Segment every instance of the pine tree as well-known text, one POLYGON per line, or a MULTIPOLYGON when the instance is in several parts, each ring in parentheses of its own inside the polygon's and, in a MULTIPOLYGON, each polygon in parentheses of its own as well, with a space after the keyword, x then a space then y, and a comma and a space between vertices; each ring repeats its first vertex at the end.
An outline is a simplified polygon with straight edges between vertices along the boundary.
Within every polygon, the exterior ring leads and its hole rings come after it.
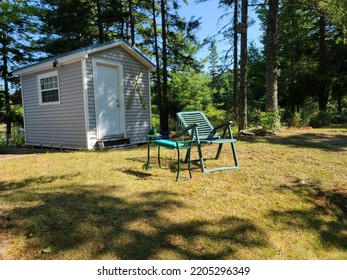
POLYGON ((277 58, 277 26, 278 4, 278 0, 269 0, 268 4, 269 8, 267 19, 266 36, 266 43, 265 47, 266 51, 266 98, 267 102, 266 103, 267 111, 272 112, 278 112, 277 89, 277 81, 278 71, 277 67, 278 63, 277 58))
POLYGON ((0 65, 1 78, 3 83, 3 90, 5 111, 6 133, 6 141, 7 145, 11 145, 11 123, 12 119, 11 115, 10 92, 10 86, 16 82, 16 79, 13 75, 12 70, 25 62, 30 61, 34 50, 34 39, 35 28, 38 24, 37 16, 38 12, 36 8, 35 9, 30 1, 3 0, 0 3, 0 55, 2 63, 0 65))
POLYGON ((248 0, 242 0, 241 19, 240 31, 241 35, 241 42, 240 71, 240 85, 239 104, 238 129, 239 131, 247 129, 247 56, 247 39, 248 17, 248 0))

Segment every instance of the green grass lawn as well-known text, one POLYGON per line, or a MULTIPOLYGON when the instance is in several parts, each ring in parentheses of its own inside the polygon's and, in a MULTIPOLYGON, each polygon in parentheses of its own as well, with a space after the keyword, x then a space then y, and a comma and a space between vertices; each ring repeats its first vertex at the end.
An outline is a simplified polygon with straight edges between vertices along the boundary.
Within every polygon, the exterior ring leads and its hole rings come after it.
MULTIPOLYGON (((147 171, 143 169, 147 153, 145 146, 130 149, 105 152, 85 152, 51 153, 19 157, 0 161, 0 259, 321 259, 347 259, 347 127, 338 127, 325 129, 287 130, 276 136, 264 137, 239 137, 236 145, 241 170, 202 174, 197 165, 193 165, 193 180, 176 183, 176 159, 174 151, 162 149, 162 167, 147 171)), ((222 149, 222 158, 217 164, 225 164, 231 160, 230 147, 222 149)), ((208 155, 212 156, 217 146, 204 147, 208 155)), ((155 150, 153 146, 152 167, 156 166, 155 150)), ((214 166, 215 161, 207 161, 208 168, 214 166)), ((186 169, 181 175, 188 175, 186 169)))

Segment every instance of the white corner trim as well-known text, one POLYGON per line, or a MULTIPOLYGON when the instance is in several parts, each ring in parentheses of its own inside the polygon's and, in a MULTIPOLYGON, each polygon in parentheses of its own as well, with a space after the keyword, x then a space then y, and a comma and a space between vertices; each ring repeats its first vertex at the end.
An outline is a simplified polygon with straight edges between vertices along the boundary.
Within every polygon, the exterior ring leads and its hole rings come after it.
POLYGON ((90 134, 89 116, 88 97, 88 86, 86 66, 86 59, 82 59, 81 61, 82 77, 82 84, 83 82, 82 89, 83 93, 84 111, 85 122, 86 142, 86 147, 88 151, 94 147, 91 147, 90 134))

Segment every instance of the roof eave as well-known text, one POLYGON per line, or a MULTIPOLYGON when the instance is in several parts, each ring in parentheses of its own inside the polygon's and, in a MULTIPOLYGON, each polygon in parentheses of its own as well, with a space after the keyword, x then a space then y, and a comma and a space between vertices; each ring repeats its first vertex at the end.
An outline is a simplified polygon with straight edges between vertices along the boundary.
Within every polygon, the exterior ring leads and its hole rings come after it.
POLYGON ((58 63, 58 67, 59 66, 77 61, 88 57, 88 53, 86 52, 79 52, 58 58, 53 58, 41 63, 39 63, 35 65, 24 67, 15 71, 14 70, 14 75, 18 76, 27 75, 33 73, 40 72, 38 71, 43 71, 54 68, 53 64, 57 59, 58 63))
POLYGON ((92 47, 84 49, 81 51, 74 52, 70 54, 64 56, 64 55, 58 57, 54 57, 46 61, 29 66, 24 67, 14 71, 14 74, 18 76, 26 75, 37 72, 47 70, 53 68, 53 63, 56 59, 58 62, 58 66, 74 62, 75 61, 84 59, 88 58, 88 55, 92 53, 98 52, 119 46, 144 65, 153 73, 156 69, 154 64, 145 57, 137 50, 122 40, 118 40, 111 43, 102 45, 94 48, 92 47))

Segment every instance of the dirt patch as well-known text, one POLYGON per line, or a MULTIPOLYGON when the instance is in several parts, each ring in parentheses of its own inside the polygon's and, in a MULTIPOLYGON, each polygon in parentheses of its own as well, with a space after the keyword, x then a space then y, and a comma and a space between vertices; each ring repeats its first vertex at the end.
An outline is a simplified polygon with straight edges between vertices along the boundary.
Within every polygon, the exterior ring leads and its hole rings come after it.
POLYGON ((8 160, 14 158, 27 156, 38 155, 36 154, 0 154, 0 162, 3 161, 8 160))
POLYGON ((3 161, 19 157, 27 156, 40 155, 44 154, 47 151, 43 151, 38 149, 18 148, 5 148, 0 155, 0 162, 3 161))

